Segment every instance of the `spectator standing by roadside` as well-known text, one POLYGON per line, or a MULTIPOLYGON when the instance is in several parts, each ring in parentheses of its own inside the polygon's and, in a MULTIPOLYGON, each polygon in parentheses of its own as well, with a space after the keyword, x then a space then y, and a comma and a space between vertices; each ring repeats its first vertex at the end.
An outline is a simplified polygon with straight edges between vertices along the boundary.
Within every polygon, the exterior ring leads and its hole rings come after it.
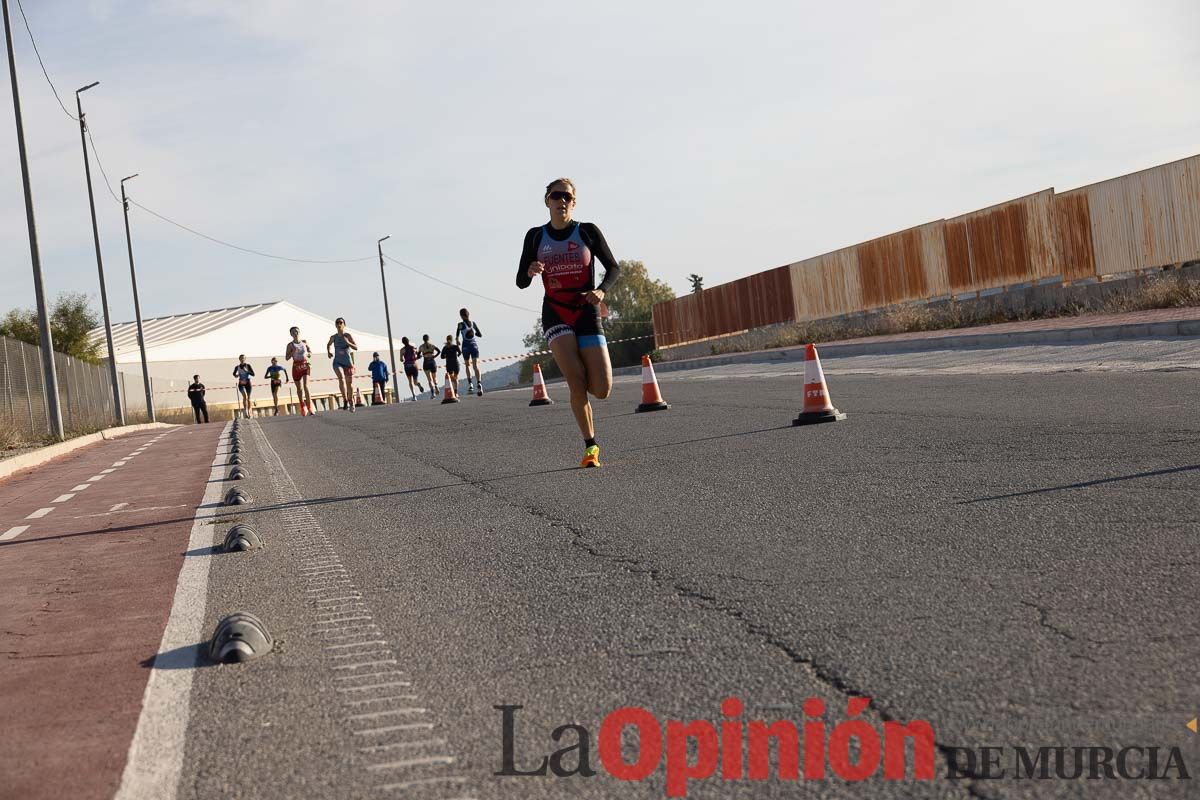
POLYGON ((187 392, 195 418, 196 424, 200 424, 202 415, 204 424, 209 422, 208 412, 205 397, 206 388, 199 380, 199 375, 193 375, 193 382, 188 387, 187 392))
POLYGON ((387 385, 390 375, 388 364, 381 359, 379 352, 373 352, 373 359, 368 366, 369 371, 372 377, 373 387, 373 394, 377 391, 381 403, 385 402, 387 385))

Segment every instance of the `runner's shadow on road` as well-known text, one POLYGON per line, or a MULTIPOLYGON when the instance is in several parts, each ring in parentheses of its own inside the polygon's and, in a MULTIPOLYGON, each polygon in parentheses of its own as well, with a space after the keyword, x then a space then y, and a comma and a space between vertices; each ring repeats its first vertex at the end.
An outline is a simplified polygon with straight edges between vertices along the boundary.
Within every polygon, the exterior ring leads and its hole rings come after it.
POLYGON ((158 653, 140 662, 140 667, 164 670, 180 670, 216 666, 214 662, 209 660, 206 651, 208 643, 197 643, 158 653))
POLYGON ((201 547, 186 551, 182 554, 187 557, 210 556, 224 554, 223 548, 217 544, 211 546, 201 547))
POLYGON ((636 448, 630 448, 627 452, 636 452, 690 444, 723 439, 784 430, 788 430, 795 427, 789 424, 785 425, 716 435, 672 442, 668 442, 636 448))
POLYGON ((244 515, 278 511, 292 508, 402 496, 457 487, 468 486, 520 478, 540 476, 558 473, 580 471, 584 468, 576 466, 522 473, 491 476, 442 484, 434 486, 358 495, 307 498, 254 508, 246 506, 239 506, 230 510, 230 514, 244 515))
POLYGON ((955 504, 963 505, 978 503, 1080 488, 1086 488, 1105 484, 1200 470, 1200 464, 1151 471, 1116 477, 1098 479, 1059 486, 1055 486, 959 501, 955 504))

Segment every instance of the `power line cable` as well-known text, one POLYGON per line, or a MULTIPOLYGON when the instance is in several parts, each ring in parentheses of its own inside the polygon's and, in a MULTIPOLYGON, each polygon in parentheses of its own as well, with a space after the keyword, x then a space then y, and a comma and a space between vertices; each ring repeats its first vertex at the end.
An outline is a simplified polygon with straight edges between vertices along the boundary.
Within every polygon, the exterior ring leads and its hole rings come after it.
POLYGON ((130 203, 158 219, 192 234, 217 244, 243 252, 270 259, 295 263, 312 264, 346 264, 373 261, 376 256, 367 256, 359 258, 343 259, 305 259, 278 255, 245 247, 222 240, 204 233, 167 217, 141 204, 132 198, 128 198, 130 203))
POLYGON ((473 296, 518 310, 533 313, 539 313, 541 311, 513 304, 487 296, 448 282, 434 276, 390 256, 384 252, 385 259, 414 272, 428 279, 473 296))
POLYGON ((99 170, 109 193, 118 204, 120 204, 120 199, 114 191, 104 168, 90 130, 90 126, 85 121, 84 128, 99 170))
POLYGON ((21 0, 17 0, 17 4, 36 56, 44 76, 61 108, 68 117, 74 121, 79 122, 78 118, 69 111, 63 103, 52 81, 44 64, 33 35, 22 5, 21 0))

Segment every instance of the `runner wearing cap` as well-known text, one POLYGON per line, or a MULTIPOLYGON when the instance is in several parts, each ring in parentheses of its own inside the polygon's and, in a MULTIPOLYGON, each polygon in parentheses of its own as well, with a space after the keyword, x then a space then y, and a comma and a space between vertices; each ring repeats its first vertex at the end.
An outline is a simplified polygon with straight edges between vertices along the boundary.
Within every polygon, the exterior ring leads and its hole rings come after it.
POLYGON ((385 402, 387 385, 390 376, 388 364, 380 359, 380 354, 377 352, 373 352, 373 359, 368 366, 369 371, 372 377, 373 387, 373 392, 378 391, 381 402, 385 402))
POLYGON ((535 276, 541 275, 545 293, 542 308, 543 331, 556 362, 569 387, 571 407, 585 442, 585 452, 581 467, 600 467, 599 448, 596 442, 589 393, 599 399, 608 398, 612 387, 612 368, 600 320, 600 306, 609 287, 617 280, 620 268, 600 231, 594 224, 572 220, 576 199, 575 185, 568 179, 559 177, 545 188, 544 202, 550 213, 550 223, 529 230, 525 237, 516 279, 518 288, 528 288, 535 276), (598 259, 605 269, 604 278, 597 285, 594 262, 598 259))
POLYGON ((308 385, 308 379, 311 368, 308 358, 310 351, 307 341, 300 338, 300 332, 298 327, 291 327, 289 332, 293 338, 288 342, 285 352, 285 360, 292 360, 292 379, 296 386, 301 415, 312 415, 314 411, 308 385))
POLYGON ((352 335, 346 331, 346 323, 344 318, 339 317, 335 321, 336 331, 327 342, 327 356, 333 360, 333 367, 339 383, 339 387, 345 403, 344 410, 355 411, 352 382, 354 373, 353 351, 358 349, 352 335))
POLYGON ((479 327, 470 317, 468 309, 463 308, 459 311, 461 320, 457 326, 455 338, 456 343, 461 343, 461 348, 468 384, 467 394, 472 393, 472 365, 474 368, 474 376, 478 386, 477 395, 482 396, 483 392, 478 363, 479 355, 478 338, 482 336, 479 327))

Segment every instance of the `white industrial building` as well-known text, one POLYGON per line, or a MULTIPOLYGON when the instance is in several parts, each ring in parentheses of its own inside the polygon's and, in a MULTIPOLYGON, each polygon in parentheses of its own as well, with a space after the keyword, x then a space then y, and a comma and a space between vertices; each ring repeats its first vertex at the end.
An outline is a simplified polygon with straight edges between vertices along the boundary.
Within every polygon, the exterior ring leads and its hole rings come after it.
MULTIPOLYGON (((312 313, 285 301, 267 303, 142 320, 156 409, 188 407, 186 388, 197 373, 206 387, 208 405, 237 402, 232 373, 240 354, 245 354, 256 373, 253 397, 260 404, 271 397, 264 373, 274 355, 291 378, 290 364, 284 358, 290 328, 296 326, 314 351, 309 382, 313 396, 337 393, 337 383, 324 345, 335 331, 334 320, 312 313)), ((118 371, 139 377, 138 383, 126 378, 127 392, 141 386, 141 360, 134 321, 113 325, 113 342, 118 371)), ((348 327, 360 349, 355 355, 356 372, 355 386, 369 396, 371 384, 367 366, 376 350, 392 370, 387 338, 348 327)), ((90 334, 101 342, 101 352, 107 353, 103 327, 90 334)), ((280 392, 281 401, 294 396, 289 382, 280 392)), ((400 343, 398 336, 395 342, 398 354, 400 343)))

